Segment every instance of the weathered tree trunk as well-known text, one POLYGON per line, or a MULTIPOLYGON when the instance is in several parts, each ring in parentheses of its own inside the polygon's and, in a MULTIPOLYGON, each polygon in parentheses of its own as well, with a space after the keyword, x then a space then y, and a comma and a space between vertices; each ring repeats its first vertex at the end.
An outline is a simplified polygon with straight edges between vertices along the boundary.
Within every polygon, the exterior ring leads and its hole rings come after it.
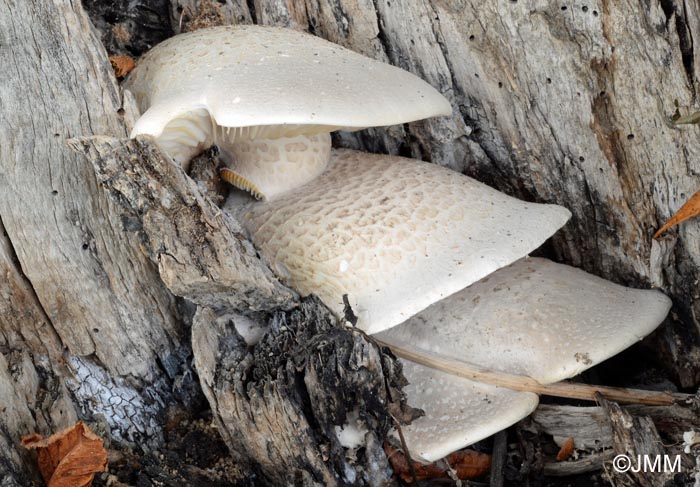
POLYGON ((4 3, 0 18, 11 37, 3 41, 3 61, 14 69, 0 90, 3 111, 0 202, 3 230, 0 248, 4 273, 0 352, 0 407, 6 414, 0 419, 2 484, 21 485, 34 475, 27 454, 18 448, 20 435, 36 432, 48 434, 81 419, 88 420, 113 448, 136 448, 145 453, 163 448, 166 413, 176 405, 191 413, 201 391, 190 383, 198 378, 189 367, 193 359, 206 373, 205 391, 212 404, 238 401, 239 410, 217 409, 216 419, 225 438, 236 438, 249 421, 267 434, 259 441, 275 445, 275 423, 280 435, 287 434, 301 453, 281 447, 273 462, 262 456, 269 452, 251 438, 229 443, 241 465, 277 485, 301 479, 305 484, 384 484, 391 474, 381 443, 391 424, 388 407, 400 403, 400 371, 361 335, 355 335, 311 311, 324 312, 318 303, 304 304, 305 319, 297 318, 290 328, 301 341, 293 355, 280 339, 269 346, 280 355, 257 355, 254 370, 249 370, 254 353, 241 342, 235 328, 215 328, 216 317, 237 310, 252 312, 264 323, 267 311, 288 309, 298 303, 296 294, 282 286, 257 256, 236 222, 221 211, 191 179, 147 143, 106 137, 76 138, 99 134, 123 137, 136 114, 128 96, 122 99, 103 50, 81 6, 58 0, 36 0, 19 5, 4 3), (333 428, 344 424, 349 413, 359 413, 373 439, 365 450, 366 461, 346 460, 333 428), (187 315, 180 312, 175 295, 200 307, 194 339, 199 353, 193 357, 187 315), (254 398, 258 390, 273 414, 266 416, 259 405, 251 404, 249 413, 237 418, 244 396, 254 398), (244 375, 245 388, 232 391, 227 387, 229 376, 244 375), (328 373, 325 362, 311 366, 318 355, 335 363, 328 373), (220 333, 211 338, 208 324, 220 333), (224 358, 223 368, 211 359, 224 358))
MULTIPOLYGON (((166 409, 179 403, 186 411, 200 396, 192 360, 220 430, 238 462, 256 462, 256 471, 271 482, 378 484, 390 476, 379 443, 388 428, 388 404, 399 401, 400 372, 361 336, 334 327, 317 303, 304 302, 298 310, 275 315, 269 338, 253 349, 243 344, 229 316, 235 310, 258 311, 261 322, 270 319, 266 313, 299 305, 299 300, 260 263, 234 221, 225 215, 180 171, 170 168, 148 144, 112 139, 79 139, 69 150, 65 140, 96 135, 124 138, 136 114, 129 99, 120 93, 101 44, 79 2, 67 0, 0 0, 0 228, 0 485, 25 485, 35 475, 28 455, 17 447, 20 435, 37 431, 46 434, 85 418, 117 447, 138 446, 146 452, 162 446, 166 409), (364 458, 346 459, 332 432, 355 410, 373 434, 364 458), (295 339, 278 325, 283 318, 300 333, 295 339), (358 391, 346 398, 333 384, 358 391), (191 331, 191 302, 199 306, 191 331), (266 427, 278 433, 269 446, 266 427), (370 394, 383 399, 370 405, 370 394)), ((553 257, 631 286, 658 286, 675 300, 673 316, 648 343, 680 387, 697 387, 700 377, 700 270, 700 226, 693 221, 653 243, 650 235, 700 187, 700 131, 694 126, 674 127, 671 116, 696 110, 700 60, 693 47, 700 34, 700 5, 694 0, 593 0, 582 3, 543 1, 343 0, 227 0, 215 3, 195 0, 85 1, 110 53, 138 54, 174 32, 211 23, 265 23, 304 29, 369 56, 398 65, 426 79, 453 101, 454 116, 336 136, 335 145, 418 157, 462 171, 520 198, 557 203, 569 208, 575 216, 546 249, 553 257)))

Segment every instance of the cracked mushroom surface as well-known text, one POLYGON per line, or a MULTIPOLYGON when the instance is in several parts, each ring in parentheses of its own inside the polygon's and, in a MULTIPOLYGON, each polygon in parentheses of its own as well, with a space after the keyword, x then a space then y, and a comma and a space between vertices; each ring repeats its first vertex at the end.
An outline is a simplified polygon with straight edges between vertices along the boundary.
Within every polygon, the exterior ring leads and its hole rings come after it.
POLYGON ((154 135, 159 146, 177 162, 185 166, 190 158, 212 144, 217 144, 227 168, 222 174, 228 181, 260 198, 272 198, 315 178, 325 170, 331 148, 329 132, 341 129, 350 130, 403 123, 439 115, 449 115, 452 111, 450 104, 440 93, 418 77, 396 67, 376 61, 315 36, 289 29, 251 25, 217 27, 174 36, 155 47, 143 56, 124 84, 135 96, 142 113, 132 132, 132 137, 142 134, 154 135))
POLYGON ((328 169, 320 176, 301 188, 270 202, 257 202, 240 206, 226 204, 228 209, 236 214, 266 261, 282 280, 303 295, 315 294, 338 316, 344 316, 344 294, 358 319, 357 326, 368 333, 375 333, 395 326, 434 303, 526 255, 544 242, 570 218, 570 212, 561 206, 522 202, 456 172, 436 165, 399 157, 375 155, 349 150, 335 150, 332 155, 328 169))

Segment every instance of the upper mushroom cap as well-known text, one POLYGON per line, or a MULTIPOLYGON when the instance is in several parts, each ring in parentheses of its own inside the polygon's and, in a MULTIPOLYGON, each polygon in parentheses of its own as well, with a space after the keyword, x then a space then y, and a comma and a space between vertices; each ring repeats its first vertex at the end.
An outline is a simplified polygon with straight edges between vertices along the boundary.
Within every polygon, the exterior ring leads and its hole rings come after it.
POLYGON ((671 306, 670 299, 658 291, 626 288, 578 269, 539 258, 527 258, 497 271, 469 287, 431 306, 398 326, 379 335, 388 344, 398 340, 452 359, 465 361, 491 370, 532 377, 542 383, 551 383, 571 377, 613 356, 637 342, 650 333, 664 320, 671 306))
POLYGON ((356 325, 370 334, 397 325, 428 306, 526 255, 540 245, 568 220, 570 212, 560 206, 527 203, 508 196, 459 173, 436 165, 399 157, 375 155, 349 150, 332 151, 328 169, 320 176, 301 188, 270 202, 252 204, 238 211, 242 223, 272 269, 293 288, 303 295, 315 294, 338 316, 344 316, 343 294, 359 319, 356 325))
POLYGON ((410 405, 424 410, 425 415, 413 421, 410 425, 402 426, 402 431, 412 458, 425 462, 433 462, 455 451, 488 437, 497 432, 510 426, 528 415, 537 407, 539 399, 536 394, 528 392, 520 392, 476 382, 410 362, 402 360, 404 374, 409 383, 404 389, 410 405))
POLYGON ((143 114, 134 127, 132 135, 147 134, 158 136, 170 121, 188 112, 204 108, 208 110, 216 124, 227 127, 240 127, 284 125, 274 136, 298 135, 300 131, 298 125, 310 126, 317 131, 391 125, 434 116, 451 114, 451 105, 440 93, 418 77, 401 69, 371 59, 312 35, 288 29, 250 25, 216 27, 175 36, 156 46, 143 56, 125 84, 135 94, 143 114))

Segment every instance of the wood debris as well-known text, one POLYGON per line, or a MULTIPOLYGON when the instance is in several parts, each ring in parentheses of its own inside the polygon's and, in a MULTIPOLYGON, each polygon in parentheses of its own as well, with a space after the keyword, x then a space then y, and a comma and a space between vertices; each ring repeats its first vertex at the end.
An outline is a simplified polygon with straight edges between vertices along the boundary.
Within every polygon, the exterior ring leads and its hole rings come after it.
MULTIPOLYGON (((459 480, 470 480, 478 478, 489 473, 491 465, 491 455, 471 450, 460 450, 449 455, 443 459, 427 465, 413 462, 413 470, 416 476, 416 480, 420 480, 444 478, 450 478, 453 472, 459 480)), ((385 443, 385 450, 394 471, 398 475, 406 482, 413 482, 413 474, 405 455, 399 450, 385 443)))

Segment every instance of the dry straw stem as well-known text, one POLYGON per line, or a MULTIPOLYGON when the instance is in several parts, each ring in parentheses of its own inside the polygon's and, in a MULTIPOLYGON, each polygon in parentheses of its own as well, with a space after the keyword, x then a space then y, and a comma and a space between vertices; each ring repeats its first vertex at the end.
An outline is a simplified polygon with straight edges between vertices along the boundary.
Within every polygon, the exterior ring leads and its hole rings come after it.
POLYGON ((582 384, 565 381, 549 384, 542 384, 529 377, 491 371, 475 365, 437 355, 401 342, 395 342, 391 344, 375 339, 378 345, 389 348, 398 357, 435 369, 467 379, 519 391, 531 392, 544 395, 592 401, 596 401, 595 394, 599 393, 609 400, 625 404, 637 404, 661 406, 671 405, 691 399, 695 396, 689 394, 642 390, 582 384))

